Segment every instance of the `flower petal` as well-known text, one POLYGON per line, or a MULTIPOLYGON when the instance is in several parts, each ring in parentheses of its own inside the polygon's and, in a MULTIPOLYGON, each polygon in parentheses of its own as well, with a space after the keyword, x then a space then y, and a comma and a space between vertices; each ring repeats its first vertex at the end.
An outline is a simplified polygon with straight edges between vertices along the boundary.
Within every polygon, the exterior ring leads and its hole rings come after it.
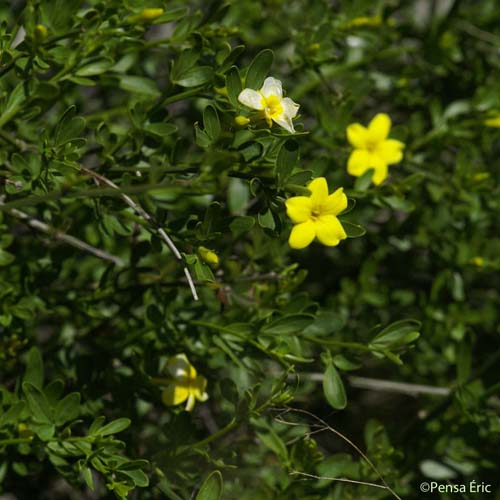
POLYGON ((281 98, 283 93, 282 90, 282 82, 272 77, 267 77, 264 81, 262 88, 260 89, 260 93, 266 98, 270 96, 276 96, 281 98))
POLYGON ((187 358, 185 354, 179 354, 169 358, 166 364, 166 369, 174 379, 184 379, 195 378, 197 374, 195 369, 190 363, 187 358))
POLYGON ((347 208, 348 201, 347 197, 343 191, 343 188, 338 188, 334 193, 330 194, 325 202, 322 207, 321 213, 325 215, 337 215, 343 211, 347 208))
POLYGON ((361 149, 355 149, 351 154, 348 160, 347 170, 350 175, 356 176, 360 176, 364 174, 370 167, 371 155, 367 150, 361 149))
POLYGON ((313 207, 323 205, 327 201, 328 195, 328 185, 326 179, 322 176, 311 181, 306 187, 311 191, 311 200, 313 207))
POLYGON ((339 244, 340 240, 347 238, 347 235, 338 218, 333 215, 321 215, 316 222, 316 236, 321 243, 327 246, 335 246, 339 244))
POLYGON ((204 402, 208 399, 208 395, 205 391, 207 384, 206 378, 202 376, 198 376, 195 380, 191 385, 191 392, 197 400, 204 402))
POLYGON ((353 123, 348 126, 346 131, 348 140, 353 147, 362 149, 366 147, 367 140, 368 136, 368 132, 365 127, 358 123, 353 123))
POLYGON ((283 112, 290 118, 294 118, 297 114, 300 107, 300 105, 296 103, 290 98, 286 97, 287 98, 282 99, 281 104, 283 108, 283 112))
POLYGON ((272 120, 285 129, 289 132, 291 133, 295 133, 295 130, 293 125, 292 120, 289 116, 284 113, 281 114, 281 115, 277 117, 273 117, 272 120))
POLYGON ((385 162, 381 161, 375 168, 375 171, 373 175, 372 180, 375 185, 379 185, 380 184, 387 178, 388 174, 388 166, 385 162))
POLYGON ((188 398, 189 394, 189 387, 186 383, 170 382, 162 392, 162 401, 165 405, 170 406, 175 406, 184 402, 188 398))
POLYGON ((264 104, 262 95, 258 92, 252 89, 247 88, 241 91, 238 97, 238 101, 248 107, 257 110, 263 110, 265 106, 264 104))
POLYGON ((315 224, 311 221, 307 221, 293 226, 289 239, 289 244, 291 248, 296 249, 302 249, 308 246, 314 239, 316 235, 316 231, 315 224))
POLYGON ((391 139, 382 142, 378 147, 376 151, 378 155, 382 157, 387 164, 392 164, 397 163, 401 161, 403 157, 403 153, 402 151, 405 146, 403 142, 397 140, 391 139))
POLYGON ((195 403, 196 400, 194 394, 190 392, 188 396, 185 408, 185 410, 189 412, 193 410, 195 403))
POLYGON ((369 141, 373 143, 377 143, 384 140, 388 137, 391 127, 391 120, 388 115, 383 113, 379 113, 372 119, 368 127, 368 131, 369 141))
POLYGON ((311 199, 310 197, 302 196, 290 197, 292 198, 287 199, 285 203, 288 217, 295 223, 300 223, 305 222, 310 219, 312 206, 311 199))

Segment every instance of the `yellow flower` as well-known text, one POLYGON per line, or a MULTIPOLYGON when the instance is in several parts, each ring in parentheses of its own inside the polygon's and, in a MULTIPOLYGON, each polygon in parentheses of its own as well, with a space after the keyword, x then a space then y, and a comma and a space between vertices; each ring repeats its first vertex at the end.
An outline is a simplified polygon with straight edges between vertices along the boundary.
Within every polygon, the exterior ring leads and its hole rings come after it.
POLYGON ((198 249, 198 255, 199 253, 201 259, 208 264, 218 265, 219 263, 219 258, 217 254, 211 250, 205 247, 201 246, 198 249))
POLYGON ((324 176, 313 180, 307 187, 311 192, 311 196, 298 196, 290 198, 286 201, 287 214, 295 225, 292 229, 289 239, 290 248, 301 249, 306 247, 316 238, 323 244, 327 246, 337 246, 341 240, 347 238, 345 230, 336 216, 347 208, 347 197, 343 192, 343 188, 339 188, 331 194, 329 194, 327 182, 324 176))
POLYGON ((259 91, 247 88, 241 91, 238 97, 239 102, 250 108, 257 110, 262 111, 269 127, 271 127, 273 121, 291 133, 295 133, 292 120, 296 116, 300 106, 291 99, 287 97, 283 99, 282 82, 272 77, 266 78, 262 87, 259 91))
POLYGON ((172 357, 167 361, 166 368, 173 379, 167 381, 166 387, 162 394, 162 402, 168 406, 176 406, 186 401, 185 411, 192 411, 196 400, 202 402, 208 400, 208 395, 205 391, 207 384, 205 377, 198 375, 195 369, 188 360, 185 354, 180 354, 172 357))
POLYGON ((347 137, 351 145, 355 148, 348 160, 347 170, 349 174, 357 177, 363 175, 368 169, 374 169, 373 182, 377 185, 381 184, 387 177, 388 173, 388 165, 397 163, 401 161, 403 157, 404 142, 388 138, 391 127, 391 121, 388 115, 382 113, 376 115, 369 124, 367 128, 358 123, 350 124, 347 128, 347 137))

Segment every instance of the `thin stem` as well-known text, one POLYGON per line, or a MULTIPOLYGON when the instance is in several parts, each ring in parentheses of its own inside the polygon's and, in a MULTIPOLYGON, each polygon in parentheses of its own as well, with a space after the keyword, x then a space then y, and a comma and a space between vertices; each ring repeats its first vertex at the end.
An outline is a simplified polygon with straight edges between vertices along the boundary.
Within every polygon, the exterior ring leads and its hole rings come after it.
MULTIPOLYGON (((158 224, 149 213, 145 211, 141 205, 137 203, 125 193, 121 193, 122 198, 136 213, 140 217, 150 224, 158 233, 178 260, 184 262, 181 254, 174 243, 164 229, 158 225, 158 224)), ((81 170, 93 178, 97 183, 101 183, 111 187, 116 190, 121 191, 118 185, 113 182, 102 175, 87 168, 82 166, 81 170)), ((184 264, 183 269, 192 294, 195 301, 199 299, 192 277, 187 267, 184 264)))
POLYGON ((341 347, 366 351, 372 352, 374 349, 367 346, 363 344, 355 342, 348 342, 332 340, 331 339, 325 340, 318 339, 314 337, 308 336, 302 336, 303 339, 310 342, 322 345, 325 345, 341 347))
POLYGON ((220 429, 220 430, 204 439, 194 443, 181 447, 177 450, 177 454, 180 454, 190 449, 197 447, 204 446, 218 439, 233 430, 238 425, 236 419, 233 418, 226 426, 220 429))
MULTIPOLYGON (((22 220, 31 227, 49 235, 56 239, 97 257, 103 260, 111 262, 117 266, 123 267, 124 263, 120 258, 100 249, 96 248, 81 240, 51 227, 45 223, 17 209, 11 209, 8 213, 13 216, 22 220)), ((0 205, 4 204, 3 200, 0 198, 0 205)))
POLYGON ((31 437, 29 438, 15 438, 0 440, 0 449, 4 446, 21 444, 28 443, 32 442, 33 438, 31 437))
MULTIPOLYGON (((296 408, 286 407, 286 411, 284 413, 292 412, 304 414, 314 419, 322 425, 323 430, 327 430, 333 433, 349 444, 357 452, 376 474, 382 482, 384 486, 393 496, 399 500, 402 500, 387 483, 382 475, 373 463, 368 457, 354 442, 332 427, 319 417, 308 411, 296 408)), ((280 418, 275 420, 285 424, 289 423, 295 426, 295 422, 288 422, 280 418)))
MULTIPOLYGON (((434 396, 448 396, 452 389, 445 387, 437 387, 425 385, 379 379, 357 376, 347 376, 348 383, 354 387, 363 389, 367 389, 386 392, 391 392, 416 396, 422 394, 434 396)), ((299 373, 299 376, 315 382, 322 382, 324 378, 323 373, 299 373)))
POLYGON ((289 368, 289 364, 282 358, 280 354, 273 351, 268 350, 255 340, 251 339, 237 331, 220 325, 210 323, 204 321, 194 320, 189 323, 193 325, 201 326, 219 331, 228 333, 235 336, 242 340, 247 342, 254 347, 268 356, 269 355, 279 363, 285 368, 289 368))

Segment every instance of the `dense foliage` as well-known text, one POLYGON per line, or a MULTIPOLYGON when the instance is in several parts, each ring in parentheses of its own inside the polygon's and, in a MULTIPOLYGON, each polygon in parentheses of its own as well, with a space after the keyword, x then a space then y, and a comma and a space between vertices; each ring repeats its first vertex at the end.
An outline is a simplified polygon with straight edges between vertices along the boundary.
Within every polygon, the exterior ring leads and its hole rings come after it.
MULTIPOLYGON (((487 493, 468 492, 464 498, 498 497, 500 429, 500 289, 500 11, 496 0, 433 0, 261 0, 221 1, 27 0, 0 4, 0 491, 20 500, 40 498, 235 499, 425 499, 420 483, 489 485, 487 493), (348 238, 326 246, 317 241, 300 250, 289 248, 291 197, 307 206, 311 179, 326 178, 331 192, 342 186, 350 201, 337 217, 348 238), (372 168, 354 178, 346 168, 353 149, 345 134, 350 123, 366 125, 379 113, 392 118, 391 138, 405 143, 404 156, 382 180, 372 168), (284 126, 275 118, 280 102, 264 117, 238 99, 243 89, 259 90, 270 75, 283 82, 284 93, 301 107, 284 126)), ((459 498, 449 490, 431 493, 432 498, 459 498)))

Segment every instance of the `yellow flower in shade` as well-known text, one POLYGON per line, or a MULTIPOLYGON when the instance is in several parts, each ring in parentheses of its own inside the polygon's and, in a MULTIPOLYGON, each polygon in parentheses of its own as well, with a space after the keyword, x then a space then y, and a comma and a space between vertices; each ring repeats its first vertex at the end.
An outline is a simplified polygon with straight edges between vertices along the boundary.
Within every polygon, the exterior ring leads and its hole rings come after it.
POLYGON ((350 124, 347 128, 347 137, 351 145, 355 148, 348 160, 347 170, 349 174, 357 177, 363 175, 368 169, 374 169, 373 180, 374 184, 379 185, 387 178, 388 172, 388 165, 394 164, 400 162, 403 157, 404 142, 388 138, 391 127, 391 120, 389 116, 385 114, 377 114, 372 120, 367 128, 358 123, 350 124))
POLYGON ((196 400, 203 402, 208 399, 208 395, 205 391, 207 384, 205 377, 198 375, 195 369, 188 360, 185 354, 181 354, 171 357, 167 362, 166 369, 173 379, 166 381, 166 387, 162 394, 162 402, 168 406, 175 406, 186 402, 185 411, 192 411, 196 400))
POLYGON ((337 246, 341 240, 347 238, 345 230, 336 216, 347 208, 347 197, 343 192, 343 188, 339 188, 329 195, 327 182, 324 176, 313 180, 307 187, 311 191, 311 196, 298 196, 287 199, 286 204, 287 214, 295 225, 292 229, 289 239, 290 248, 301 249, 306 247, 316 238, 323 244, 327 246, 337 246))
POLYGON ((295 133, 292 119, 296 116, 300 106, 291 99, 287 97, 283 98, 282 82, 272 77, 266 78, 262 87, 259 91, 247 88, 241 91, 238 97, 239 102, 252 109, 262 111, 263 115, 267 122, 270 128, 273 121, 291 133, 295 133))

